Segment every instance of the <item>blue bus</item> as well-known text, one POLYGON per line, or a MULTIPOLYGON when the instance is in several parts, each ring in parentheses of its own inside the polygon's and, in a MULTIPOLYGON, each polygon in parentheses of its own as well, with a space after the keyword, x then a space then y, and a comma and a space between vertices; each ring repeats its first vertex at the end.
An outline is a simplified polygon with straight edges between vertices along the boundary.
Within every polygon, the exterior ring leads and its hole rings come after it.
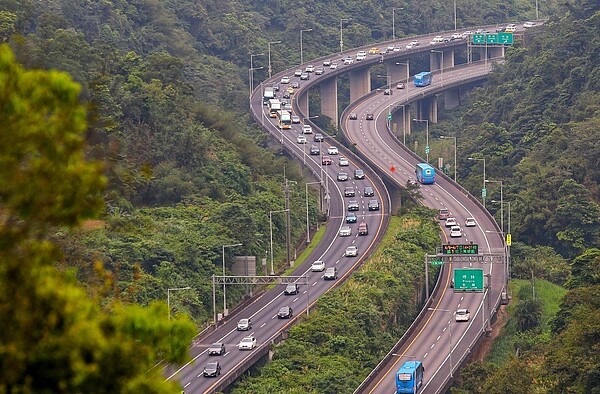
POLYGON ((421 361, 406 361, 398 370, 396 374, 396 393, 399 394, 408 393, 412 394, 417 393, 423 382, 424 367, 421 361))
POLYGON ((433 184, 435 181, 435 170, 432 166, 427 163, 420 163, 416 165, 415 172, 416 179, 422 184, 433 184))
POLYGON ((422 87, 430 85, 432 81, 432 73, 428 71, 424 71, 417 74, 413 77, 415 87, 422 87))

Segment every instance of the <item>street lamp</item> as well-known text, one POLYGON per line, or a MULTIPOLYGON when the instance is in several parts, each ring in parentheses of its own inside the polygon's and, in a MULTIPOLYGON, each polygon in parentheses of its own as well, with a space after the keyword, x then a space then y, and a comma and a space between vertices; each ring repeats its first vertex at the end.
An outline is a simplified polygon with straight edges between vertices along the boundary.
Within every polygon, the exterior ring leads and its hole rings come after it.
POLYGON ((486 162, 485 158, 477 158, 469 157, 468 160, 472 160, 483 161, 483 180, 482 185, 483 183, 482 192, 482 203, 485 208, 486 205, 486 196, 487 192, 485 188, 486 170, 486 162))
POLYGON ((225 248, 241 246, 243 245, 241 243, 237 243, 235 244, 223 245, 222 248, 222 257, 223 279, 223 304, 224 302, 223 309, 223 317, 225 317, 227 313, 226 302, 226 298, 225 271, 225 248))
POLYGON ((167 293, 168 295, 167 299, 168 303, 168 319, 170 322, 171 316, 170 310, 171 312, 170 303, 170 293, 171 291, 175 291, 188 290, 192 288, 188 286, 189 287, 170 288, 167 289, 167 293))
POLYGON ((499 183, 500 185, 500 201, 501 221, 501 230, 504 234, 504 223, 503 204, 503 184, 502 180, 493 180, 485 179, 485 183, 499 183))
POLYGON ((253 78, 253 72, 255 69, 253 66, 253 57, 257 56, 261 56, 265 54, 263 53, 259 53, 261 54, 250 54, 250 67, 249 71, 250 75, 249 74, 250 90, 250 96, 251 96, 253 89, 254 85, 253 78))
POLYGON ((351 20, 351 18, 341 18, 340 21, 340 53, 343 52, 343 22, 351 20))
POLYGON ((258 70, 263 69, 265 68, 262 66, 261 67, 257 67, 255 68, 251 67, 249 70, 250 88, 250 100, 251 98, 254 87, 253 76, 254 70, 258 70))
POLYGON ((392 8, 393 17, 392 20, 393 40, 397 39, 396 38, 395 33, 395 11, 398 10, 402 10, 405 8, 401 7, 399 8, 392 8))
POLYGON ((428 310, 431 311, 438 311, 445 312, 449 313, 451 317, 448 323, 450 339, 450 350, 449 354, 450 368, 450 377, 453 378, 453 374, 452 353, 453 349, 452 342, 452 332, 451 328, 452 318, 452 311, 446 309, 434 308, 429 307, 428 310))
POLYGON ((426 119, 413 119, 413 121, 420 122, 426 122, 426 145, 425 149, 426 157, 426 162, 429 163, 429 154, 430 150, 429 145, 429 129, 428 124, 429 126, 429 121, 426 119))
POLYGON ((280 39, 279 41, 274 41, 268 42, 268 70, 269 78, 273 77, 272 76, 271 54, 271 45, 281 43, 280 39))
POLYGON ((454 30, 457 30, 457 7, 456 0, 454 0, 454 30))
POLYGON ((316 181, 318 182, 309 182, 305 184, 306 207, 306 216, 307 234, 307 238, 306 243, 309 244, 310 242, 310 231, 309 212, 309 208, 308 189, 308 185, 319 184, 321 185, 324 182, 320 181, 316 181))
POLYGON ((453 139, 454 141, 454 181, 457 182, 457 138, 452 136, 446 136, 442 135, 438 138, 443 139, 453 139))
POLYGON ((443 87, 443 77, 444 59, 444 53, 443 51, 435 50, 431 50, 431 52, 438 53, 442 54, 441 55, 441 66, 440 64, 441 74, 440 79, 441 83, 441 87, 443 87))
POLYGON ((507 250, 507 258, 506 262, 507 280, 510 280, 511 275, 510 268, 510 247, 512 242, 511 231, 511 201, 505 201, 507 202, 501 201, 491 200, 492 203, 500 203, 502 208, 505 202, 508 206, 508 213, 507 230, 506 234, 502 233, 505 238, 505 242, 507 250))
POLYGON ((301 29, 300 32, 300 63, 302 66, 303 62, 303 32, 310 32, 314 30, 311 28, 309 29, 301 29))
POLYGON ((270 234, 270 251, 271 267, 271 271, 270 275, 275 275, 274 271, 273 252, 273 240, 272 219, 272 214, 275 213, 289 212, 289 209, 284 209, 282 210, 270 211, 269 214, 270 234))

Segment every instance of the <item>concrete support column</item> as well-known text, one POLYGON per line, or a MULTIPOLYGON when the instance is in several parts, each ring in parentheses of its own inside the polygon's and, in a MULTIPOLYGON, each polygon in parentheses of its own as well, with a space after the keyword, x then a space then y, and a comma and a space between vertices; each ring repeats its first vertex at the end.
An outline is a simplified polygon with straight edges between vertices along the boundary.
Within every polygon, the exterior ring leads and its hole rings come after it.
POLYGON ((297 94, 295 97, 297 101, 297 105, 299 106, 300 110, 304 115, 304 117, 308 117, 310 116, 309 112, 308 97, 308 91, 303 91, 303 93, 297 94))
POLYGON ((504 46, 496 46, 494 47, 488 47, 488 58, 494 58, 503 57, 505 48, 504 46))
POLYGON ((456 88, 452 89, 448 89, 444 91, 444 108, 448 110, 448 109, 452 109, 460 105, 460 90, 459 88, 456 88))
POLYGON ((337 78, 333 77, 325 80, 320 85, 321 110, 321 114, 330 118, 333 122, 336 128, 338 127, 338 108, 337 85, 337 78))
POLYGON ((443 63, 444 69, 454 67, 455 63, 455 57, 454 50, 444 50, 443 63))
POLYGON ((364 68, 353 70, 349 72, 350 85, 350 102, 354 102, 360 97, 370 92, 371 86, 371 79, 370 70, 368 67, 364 67, 364 68))
POLYGON ((429 119, 431 123, 438 123, 438 110, 437 99, 437 95, 431 97, 427 100, 428 102, 429 111, 428 118, 429 119))
POLYGON ((407 68, 408 60, 407 58, 406 61, 401 64, 391 63, 387 63, 387 73, 391 78, 392 83, 400 81, 407 83, 406 79, 410 76, 409 66, 407 68))
POLYGON ((441 51, 434 52, 430 52, 430 71, 436 71, 441 70, 442 66, 442 59, 443 61, 443 68, 445 69, 454 67, 454 63, 455 59, 453 50, 444 50, 442 55, 441 51))
POLYGON ((410 105, 404 105, 395 108, 392 113, 392 120, 391 129, 393 134, 397 136, 398 140, 404 143, 406 136, 410 135, 411 131, 411 124, 410 105))

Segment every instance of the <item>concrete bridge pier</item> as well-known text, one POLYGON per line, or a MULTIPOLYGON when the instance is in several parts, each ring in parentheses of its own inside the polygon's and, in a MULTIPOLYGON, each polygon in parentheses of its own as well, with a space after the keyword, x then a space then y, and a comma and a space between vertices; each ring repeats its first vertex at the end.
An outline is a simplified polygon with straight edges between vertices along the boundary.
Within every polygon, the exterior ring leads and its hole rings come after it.
POLYGON ((335 78, 330 78, 324 81, 320 84, 321 112, 321 114, 328 117, 332 120, 335 127, 337 128, 339 123, 338 116, 338 108, 337 85, 337 78, 333 77, 335 78))
POLYGON ((305 114, 305 117, 309 117, 308 93, 308 91, 303 91, 303 92, 294 96, 297 101, 297 104, 302 112, 303 113, 305 114))
POLYGON ((403 81, 407 83, 410 76, 409 63, 409 58, 405 62, 401 62, 387 63, 387 75, 390 76, 390 80, 393 82, 403 81))
POLYGON ((369 67, 365 67, 360 69, 354 70, 349 71, 350 87, 350 102, 354 102, 360 97, 370 92, 371 82, 371 76, 369 67))

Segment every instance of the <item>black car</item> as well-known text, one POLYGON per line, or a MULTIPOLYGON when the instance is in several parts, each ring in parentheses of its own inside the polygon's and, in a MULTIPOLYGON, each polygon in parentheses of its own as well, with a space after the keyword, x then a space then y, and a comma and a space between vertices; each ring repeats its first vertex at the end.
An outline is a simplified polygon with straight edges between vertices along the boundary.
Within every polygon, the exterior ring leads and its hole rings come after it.
POLYGON ((354 172, 354 179, 363 179, 365 178, 365 174, 363 170, 359 169, 355 169, 354 172))
POLYGON ((313 145, 312 147, 311 145, 310 151, 310 155, 319 155, 320 153, 320 151, 318 147, 313 145))
POLYGON ((300 87, 300 85, 298 81, 296 81, 292 83, 291 86, 292 88, 296 89, 300 87))
POLYGON ((357 216, 353 213, 351 212, 347 214, 345 219, 346 223, 357 223, 357 216))
POLYGON ((273 84, 272 87, 275 92, 276 92, 280 91, 280 85, 278 84, 273 84))
POLYGON ((316 133, 314 137, 314 141, 317 142, 322 142, 324 140, 324 136, 320 133, 316 133))
POLYGON ((392 94, 392 90, 388 88, 389 89, 385 89, 384 91, 384 95, 390 95, 392 94))
POLYGON ((225 353, 226 351, 225 345, 223 343, 217 342, 219 343, 214 343, 209 347, 208 351, 208 355, 210 356, 217 355, 221 355, 225 353))
POLYGON ((369 201, 368 206, 368 210, 370 211, 374 211, 379 210, 379 204, 378 200, 374 199, 373 199, 369 201))
POLYGON ((298 284, 294 283, 288 283, 286 287, 284 293, 286 295, 295 295, 299 293, 299 288, 298 284))
POLYGON ((357 119, 357 115, 356 113, 352 113, 349 115, 349 119, 351 120, 355 120, 357 119))
POLYGON ((366 120, 372 120, 374 119, 374 115, 371 113, 367 113, 366 116, 366 120))
POLYGON ((374 196, 374 190, 371 186, 367 186, 364 188, 363 195, 366 197, 374 196))
POLYGON ((218 377, 221 373, 221 367, 219 362, 217 361, 209 361, 204 368, 203 375, 205 377, 218 377))
POLYGON ((282 98, 286 99, 290 99, 291 97, 290 93, 286 91, 286 92, 283 93, 282 98))
POLYGON ((288 319, 292 317, 293 316, 293 312, 292 308, 288 306, 284 306, 279 309, 277 316, 280 319, 288 319))

